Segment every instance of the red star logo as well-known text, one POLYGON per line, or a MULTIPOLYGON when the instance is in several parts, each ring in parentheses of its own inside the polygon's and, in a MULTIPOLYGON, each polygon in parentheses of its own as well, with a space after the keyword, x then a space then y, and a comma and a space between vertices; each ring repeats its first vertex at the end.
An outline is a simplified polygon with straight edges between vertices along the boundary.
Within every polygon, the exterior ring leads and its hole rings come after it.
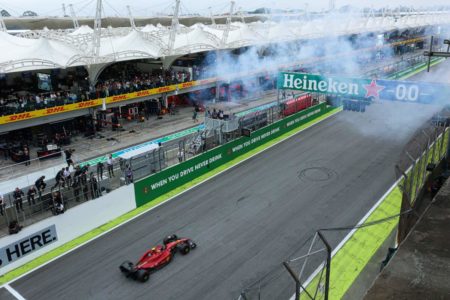
POLYGON ((384 89, 385 87, 376 84, 376 80, 374 78, 369 85, 364 85, 364 89, 366 89, 367 93, 366 92, 365 98, 371 97, 372 96, 378 99, 380 91, 384 89))

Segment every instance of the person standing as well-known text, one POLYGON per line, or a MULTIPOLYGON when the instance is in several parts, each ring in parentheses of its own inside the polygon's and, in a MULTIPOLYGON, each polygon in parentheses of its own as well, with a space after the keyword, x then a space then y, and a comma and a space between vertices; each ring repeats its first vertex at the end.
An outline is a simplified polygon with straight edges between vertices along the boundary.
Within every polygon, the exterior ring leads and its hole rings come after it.
POLYGON ((24 195, 23 191, 17 187, 16 188, 13 194, 15 206, 16 206, 16 210, 19 211, 19 208, 23 213, 23 198, 22 198, 24 195))
POLYGON ((27 166, 31 164, 30 159, 29 149, 28 146, 24 146, 23 152, 24 154, 25 160, 26 158, 25 165, 26 166, 27 166))
POLYGON ((69 167, 66 167, 63 173, 63 177, 64 181, 68 188, 69 187, 71 186, 71 173, 69 169, 69 167))
POLYGON ((194 107, 193 114, 192 118, 194 123, 198 122, 197 116, 198 112, 197 114, 197 109, 195 108, 194 107))
POLYGON ((66 157, 67 167, 70 167, 71 164, 74 168, 74 163, 72 159, 72 155, 75 150, 73 149, 66 149, 64 152, 66 157))
POLYGON ((99 161, 97 164, 97 175, 98 181, 101 181, 102 180, 104 167, 103 162, 99 161))
POLYGON ((112 154, 110 154, 106 162, 109 176, 110 178, 114 177, 113 162, 112 154))
POLYGON ((53 195, 53 214, 56 215, 63 214, 64 212, 64 205, 61 194, 60 192, 55 192, 53 195))
POLYGON ((44 182, 45 176, 41 176, 35 183, 35 186, 38 192, 39 198, 40 201, 42 196, 42 191, 45 189, 46 185, 45 180, 44 182))
POLYGON ((27 194, 27 199, 29 206, 37 204, 35 202, 35 200, 36 190, 34 186, 31 186, 28 191, 27 194))
POLYGON ((54 186, 51 187, 51 190, 55 190, 54 189, 61 186, 61 183, 64 188, 64 178, 63 174, 65 170, 65 168, 63 168, 56 174, 55 178, 55 182, 54 186))
POLYGON ((181 147, 178 152, 178 159, 180 163, 183 161, 184 157, 184 151, 181 147))
POLYGON ((91 173, 90 178, 91 191, 91 195, 92 199, 98 198, 99 196, 98 182, 96 178, 93 173, 91 173))
POLYGON ((6 205, 5 201, 4 200, 3 195, 0 191, 0 216, 1 214, 3 217, 4 213, 3 212, 6 205))
POLYGON ((130 166, 127 165, 126 168, 125 173, 126 183, 127 185, 131 183, 133 183, 133 174, 130 166))
POLYGON ((86 165, 82 167, 81 170, 80 180, 83 185, 86 185, 87 184, 88 176, 88 171, 89 165, 86 165))

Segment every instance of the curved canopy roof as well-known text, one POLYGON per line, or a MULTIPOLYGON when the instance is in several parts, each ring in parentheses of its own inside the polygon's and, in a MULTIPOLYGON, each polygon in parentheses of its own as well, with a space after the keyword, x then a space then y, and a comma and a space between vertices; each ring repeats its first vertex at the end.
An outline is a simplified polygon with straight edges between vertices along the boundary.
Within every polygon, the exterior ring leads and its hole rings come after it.
POLYGON ((171 34, 171 27, 148 25, 138 29, 126 28, 102 28, 98 58, 93 56, 94 40, 94 30, 87 26, 82 26, 75 30, 45 30, 22 33, 16 37, 4 32, 0 32, 0 46, 2 50, 0 57, 0 73, 57 68, 63 68, 82 65, 111 63, 117 61, 130 60, 144 58, 161 58, 169 55, 180 56, 190 53, 208 51, 218 49, 236 48, 245 46, 317 38, 333 35, 341 35, 371 32, 388 32, 394 30, 404 31, 410 29, 433 25, 450 24, 450 15, 446 13, 408 15, 400 17, 366 17, 356 16, 352 17, 335 15, 301 20, 295 19, 276 22, 269 20, 265 22, 260 21, 247 24, 239 22, 235 22, 230 25, 226 41, 223 36, 227 30, 226 25, 212 25, 196 24, 190 27, 178 26, 175 36, 171 34), (170 43, 170 36, 174 36, 174 42, 170 43), (168 45, 174 45, 171 50, 168 45))

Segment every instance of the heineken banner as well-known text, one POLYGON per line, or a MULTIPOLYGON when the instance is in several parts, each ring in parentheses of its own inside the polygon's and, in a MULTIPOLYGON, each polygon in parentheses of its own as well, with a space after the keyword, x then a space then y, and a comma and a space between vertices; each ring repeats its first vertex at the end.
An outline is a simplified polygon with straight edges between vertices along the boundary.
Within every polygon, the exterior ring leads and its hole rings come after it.
POLYGON ((281 72, 278 77, 278 89, 284 89, 299 90, 309 92, 331 94, 344 97, 363 99, 373 99, 415 102, 428 103, 440 101, 448 101, 450 94, 450 88, 447 84, 417 82, 351 78, 329 77, 318 75, 299 73, 293 73, 281 72))

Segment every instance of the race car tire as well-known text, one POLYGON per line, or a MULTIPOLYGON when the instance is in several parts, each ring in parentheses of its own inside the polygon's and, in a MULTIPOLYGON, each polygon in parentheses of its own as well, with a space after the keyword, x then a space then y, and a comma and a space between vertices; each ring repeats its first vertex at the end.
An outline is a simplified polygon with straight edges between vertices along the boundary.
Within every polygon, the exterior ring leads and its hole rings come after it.
POLYGON ((149 272, 148 272, 145 270, 144 270, 141 269, 136 272, 136 279, 140 281, 140 282, 144 282, 148 281, 148 280, 150 276, 149 272))
POLYGON ((186 243, 182 243, 177 246, 177 247, 179 251, 182 255, 187 255, 190 251, 191 250, 189 245, 186 243))
POLYGON ((176 241, 178 239, 177 235, 173 234, 174 235, 170 235, 164 238, 163 240, 163 244, 166 245, 171 242, 176 241))

